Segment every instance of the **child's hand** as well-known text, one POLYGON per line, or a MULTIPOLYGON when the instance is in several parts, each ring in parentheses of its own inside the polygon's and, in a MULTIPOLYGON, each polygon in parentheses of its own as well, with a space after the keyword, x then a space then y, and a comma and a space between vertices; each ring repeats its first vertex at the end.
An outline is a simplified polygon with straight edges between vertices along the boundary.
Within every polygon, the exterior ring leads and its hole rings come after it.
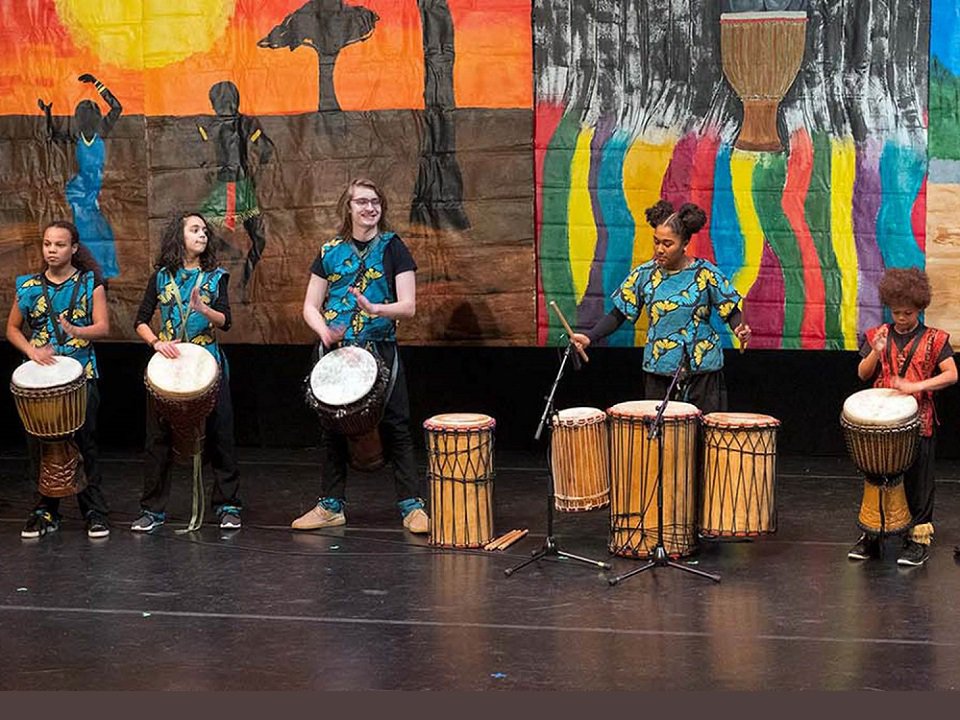
POLYGON ((180 356, 176 341, 157 341, 153 346, 153 348, 156 352, 169 359, 175 359, 180 356))
POLYGON ((203 301, 200 295, 199 290, 195 285, 190 296, 189 306, 191 310, 200 314, 206 317, 207 315, 208 306, 203 301))
POLYGON ((897 375, 892 378, 890 383, 892 388, 904 394, 916 394, 922 391, 920 384, 916 382, 908 381, 897 375))
POLYGON ((880 328, 874 338, 872 345, 873 350, 882 355, 886 348, 888 339, 888 327, 885 325, 880 328))

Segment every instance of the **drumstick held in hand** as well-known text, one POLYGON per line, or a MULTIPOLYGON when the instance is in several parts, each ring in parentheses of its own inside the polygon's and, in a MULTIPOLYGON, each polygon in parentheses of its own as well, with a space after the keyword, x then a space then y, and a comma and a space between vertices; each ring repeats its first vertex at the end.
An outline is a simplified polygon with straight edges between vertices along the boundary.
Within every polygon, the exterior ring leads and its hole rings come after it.
POLYGON ((569 338, 571 343, 584 362, 589 362, 589 359, 584 350, 575 343, 573 343, 572 337, 574 332, 555 301, 550 301, 550 305, 555 311, 569 338))

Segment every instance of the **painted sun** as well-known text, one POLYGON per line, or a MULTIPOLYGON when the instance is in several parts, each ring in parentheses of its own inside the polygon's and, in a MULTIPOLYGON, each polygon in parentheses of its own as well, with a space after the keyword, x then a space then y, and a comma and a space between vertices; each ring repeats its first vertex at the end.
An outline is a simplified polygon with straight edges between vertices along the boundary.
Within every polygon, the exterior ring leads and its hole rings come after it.
POLYGON ((77 44, 87 48, 107 63, 129 69, 157 68, 177 62, 194 54, 210 50, 222 36, 235 8, 236 0, 56 0, 57 13, 77 44))

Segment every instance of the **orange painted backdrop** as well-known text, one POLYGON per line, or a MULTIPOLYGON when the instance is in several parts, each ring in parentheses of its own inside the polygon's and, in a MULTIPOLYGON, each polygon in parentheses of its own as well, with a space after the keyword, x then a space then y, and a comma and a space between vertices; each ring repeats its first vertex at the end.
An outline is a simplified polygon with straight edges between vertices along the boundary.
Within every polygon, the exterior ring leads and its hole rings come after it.
MULTIPOLYGON (((236 9, 223 34, 210 49, 164 67, 133 71, 103 62, 88 49, 75 43, 69 28, 59 16, 55 0, 0 0, 0 44, 5 50, 0 57, 0 115, 31 115, 38 112, 37 97, 54 102, 54 112, 64 113, 92 91, 75 80, 80 73, 89 72, 103 81, 123 102, 126 114, 183 116, 210 113, 208 90, 214 81, 231 79, 240 89, 243 112, 260 115, 296 114, 316 111, 318 74, 316 53, 304 46, 296 50, 259 48, 255 43, 305 0, 237 0, 236 9)), ((498 108, 529 108, 532 104, 532 54, 530 34, 530 0, 447 0, 456 28, 455 86, 457 107, 498 108)), ((417 109, 423 107, 423 60, 420 20, 416 0, 363 0, 345 5, 362 5, 380 16, 374 34, 366 41, 346 47, 339 56, 335 73, 336 93, 343 110, 417 109)))

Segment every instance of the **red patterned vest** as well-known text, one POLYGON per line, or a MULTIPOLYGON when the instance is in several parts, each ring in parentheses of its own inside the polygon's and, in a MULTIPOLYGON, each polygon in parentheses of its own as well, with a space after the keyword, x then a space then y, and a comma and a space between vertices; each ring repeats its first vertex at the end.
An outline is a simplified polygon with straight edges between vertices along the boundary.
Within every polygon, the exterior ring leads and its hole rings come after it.
MULTIPOLYGON (((874 387, 890 387, 892 378, 897 375, 908 357, 913 353, 904 375, 905 380, 918 383, 935 375, 938 364, 937 360, 949 338, 949 333, 935 328, 925 328, 904 346, 902 350, 898 350, 893 340, 894 330, 892 324, 888 326, 888 336, 887 345, 881 357, 880 370, 874 383, 874 387)), ((931 437, 936 422, 933 392, 925 391, 914 395, 918 402, 922 436, 931 437)), ((872 346, 877 333, 883 325, 867 330, 866 335, 867 341, 872 346)))

